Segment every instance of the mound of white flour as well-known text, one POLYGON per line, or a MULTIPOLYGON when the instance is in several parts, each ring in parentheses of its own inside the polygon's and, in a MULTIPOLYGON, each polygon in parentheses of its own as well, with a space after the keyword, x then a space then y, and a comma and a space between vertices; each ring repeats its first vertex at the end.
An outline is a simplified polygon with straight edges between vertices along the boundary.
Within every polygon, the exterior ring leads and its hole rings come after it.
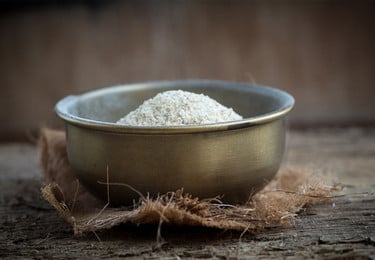
POLYGON ((207 96, 202 94, 197 94, 180 90, 173 90, 171 91, 166 91, 158 94, 154 97, 145 101, 142 105, 122 118, 117 122, 118 124, 134 126, 170 126, 195 125, 215 123, 238 120, 242 119, 242 116, 238 115, 232 108, 228 108, 207 96))

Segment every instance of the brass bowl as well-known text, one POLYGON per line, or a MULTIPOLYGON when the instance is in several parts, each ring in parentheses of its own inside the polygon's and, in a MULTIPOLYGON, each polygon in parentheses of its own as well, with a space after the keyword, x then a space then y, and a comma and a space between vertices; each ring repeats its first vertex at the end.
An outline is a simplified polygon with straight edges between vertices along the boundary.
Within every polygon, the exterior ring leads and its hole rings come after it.
POLYGON ((164 81, 117 86, 96 90, 76 96, 68 96, 59 101, 56 106, 56 112, 66 123, 67 149, 69 161, 74 172, 82 184, 90 191, 106 200, 107 195, 107 169, 110 183, 121 183, 126 185, 109 184, 110 203, 126 205, 139 197, 138 191, 145 195, 153 196, 182 188, 194 196, 206 198, 222 195, 223 202, 234 203, 245 202, 251 195, 266 185, 279 169, 285 147, 285 122, 284 118, 294 105, 294 98, 283 91, 272 88, 241 83, 205 80, 182 80, 178 81, 164 81), (157 127, 133 127, 115 124, 117 120, 160 92, 172 89, 180 89, 205 94, 242 115, 245 119, 237 121, 200 125, 157 127))

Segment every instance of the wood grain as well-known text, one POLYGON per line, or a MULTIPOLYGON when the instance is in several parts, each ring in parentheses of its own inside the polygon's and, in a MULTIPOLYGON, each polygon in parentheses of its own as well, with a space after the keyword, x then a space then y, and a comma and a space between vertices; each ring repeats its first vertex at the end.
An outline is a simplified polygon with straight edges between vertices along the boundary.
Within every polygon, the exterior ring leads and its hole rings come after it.
POLYGON ((0 9, 0 116, 1 120, 0 139, 23 135, 42 126, 62 126, 52 110, 56 102, 64 96, 116 84, 166 79, 203 78, 250 82, 277 87, 287 91, 296 97, 296 107, 290 117, 294 125, 334 125, 339 124, 374 123, 375 72, 375 21, 373 17, 375 2, 363 0, 287 1, 146 1, 115 1, 95 7, 77 4, 58 6, 49 5, 32 8, 8 11, 0 9))
POLYGON ((292 225, 287 227, 271 227, 258 234, 249 234, 242 236, 238 233, 209 229, 162 226, 161 233, 166 243, 157 245, 156 241, 157 227, 124 225, 112 230, 99 233, 100 242, 93 233, 84 237, 74 237, 71 229, 41 197, 39 190, 41 186, 40 171, 36 161, 37 147, 26 144, 0 144, 0 158, 9 158, 0 162, 0 257, 5 259, 24 258, 62 258, 66 259, 87 258, 117 258, 121 257, 153 259, 208 258, 228 259, 247 258, 265 259, 276 258, 314 258, 335 259, 339 258, 356 259, 372 259, 375 255, 375 179, 374 175, 375 129, 353 129, 343 129, 292 131, 288 137, 288 150, 284 167, 308 168, 330 179, 334 177, 345 186, 343 192, 346 196, 334 198, 330 203, 317 204, 303 210, 299 214, 292 225))

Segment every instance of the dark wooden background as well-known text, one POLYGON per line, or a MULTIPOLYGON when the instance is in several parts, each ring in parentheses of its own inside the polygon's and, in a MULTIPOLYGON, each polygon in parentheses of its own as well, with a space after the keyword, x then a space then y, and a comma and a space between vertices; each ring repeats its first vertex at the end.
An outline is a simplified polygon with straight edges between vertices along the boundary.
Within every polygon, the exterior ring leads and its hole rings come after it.
POLYGON ((151 259, 209 258, 228 259, 246 258, 265 259, 293 258, 342 259, 373 259, 375 254, 375 177, 375 1, 355 0, 260 0, 256 1, 222 0, 201 1, 161 0, 119 1, 107 0, 1 0, 0 5, 0 142, 0 157, 0 258, 112 258, 127 257, 151 259), (184 78, 203 78, 250 82, 282 88, 295 96, 297 104, 290 116, 290 125, 284 167, 315 172, 343 185, 346 196, 334 198, 330 203, 316 204, 298 213, 295 223, 287 227, 269 227, 259 234, 247 234, 242 237, 237 233, 163 226, 162 234, 167 243, 161 248, 156 248, 156 227, 134 227, 129 225, 113 230, 100 233, 101 243, 93 234, 83 237, 74 237, 71 229, 40 196, 42 174, 38 161, 37 145, 9 142, 29 139, 41 126, 62 127, 61 121, 54 114, 53 107, 58 100, 67 95, 116 84, 165 79, 180 79, 184 78), (328 126, 352 126, 341 130, 314 128, 328 126))
POLYGON ((187 1, 1 1, 0 9, 0 139, 4 141, 21 138, 43 126, 62 126, 53 111, 55 102, 66 95, 116 84, 164 79, 203 78, 250 82, 282 88, 296 97, 297 105, 290 118, 291 126, 375 125, 375 1, 337 1, 333 0, 273 1, 200 1, 187 1))

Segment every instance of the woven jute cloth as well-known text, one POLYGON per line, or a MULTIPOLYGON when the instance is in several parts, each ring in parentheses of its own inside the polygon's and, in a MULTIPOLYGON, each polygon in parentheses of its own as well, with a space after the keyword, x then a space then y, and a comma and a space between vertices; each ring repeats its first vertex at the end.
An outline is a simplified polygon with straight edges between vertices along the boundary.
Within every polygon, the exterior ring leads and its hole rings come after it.
POLYGON ((329 201, 331 193, 338 187, 326 185, 320 178, 299 170, 281 170, 265 188, 251 197, 244 205, 230 205, 222 203, 219 198, 201 199, 193 197, 186 191, 180 190, 172 191, 154 198, 141 196, 138 201, 131 207, 115 207, 104 201, 97 198, 83 187, 72 172, 67 156, 65 135, 63 131, 43 129, 40 136, 40 156, 44 174, 44 185, 42 189, 43 196, 72 227, 76 236, 89 232, 113 228, 121 223, 148 224, 154 224, 167 223, 171 225, 201 226, 227 230, 245 231, 254 233, 259 232, 266 227, 278 225, 288 225, 303 207, 311 206, 314 202, 329 201))

